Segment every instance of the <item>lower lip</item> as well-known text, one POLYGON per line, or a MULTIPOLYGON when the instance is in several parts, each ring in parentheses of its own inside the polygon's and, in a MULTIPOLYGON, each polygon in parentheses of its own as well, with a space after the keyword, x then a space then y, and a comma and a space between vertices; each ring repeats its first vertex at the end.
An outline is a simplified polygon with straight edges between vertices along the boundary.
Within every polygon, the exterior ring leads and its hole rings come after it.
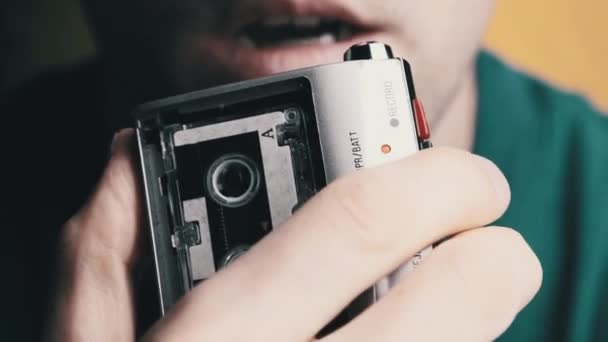
POLYGON ((359 43, 375 40, 382 41, 378 34, 371 33, 354 36, 350 39, 327 44, 306 44, 265 48, 246 47, 232 40, 222 40, 218 39, 206 42, 208 53, 215 57, 222 66, 230 70, 232 74, 244 79, 249 78, 261 77, 281 72, 309 67, 317 65, 339 62, 343 60, 344 53, 352 46, 359 43))

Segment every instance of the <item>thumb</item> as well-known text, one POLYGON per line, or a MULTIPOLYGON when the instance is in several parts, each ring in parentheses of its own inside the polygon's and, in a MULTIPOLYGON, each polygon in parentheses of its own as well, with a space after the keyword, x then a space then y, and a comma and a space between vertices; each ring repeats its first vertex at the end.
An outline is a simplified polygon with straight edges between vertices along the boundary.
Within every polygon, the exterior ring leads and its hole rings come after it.
POLYGON ((51 337, 59 341, 133 341, 135 332, 134 302, 130 272, 136 256, 141 215, 138 180, 136 176, 135 159, 132 151, 133 133, 131 129, 118 132, 113 139, 112 156, 94 192, 85 206, 65 224, 64 229, 61 264, 59 268, 56 308, 51 323, 51 337))
POLYGON ((105 256, 110 256, 129 266, 133 264, 137 250, 137 240, 138 228, 141 223, 141 208, 139 196, 139 183, 136 174, 136 162, 134 152, 134 137, 132 129, 126 129, 119 132, 114 136, 111 149, 111 158, 93 194, 86 205, 70 220, 66 226, 68 238, 76 237, 77 241, 68 241, 68 245, 74 248, 83 249, 85 254, 100 253, 105 256))

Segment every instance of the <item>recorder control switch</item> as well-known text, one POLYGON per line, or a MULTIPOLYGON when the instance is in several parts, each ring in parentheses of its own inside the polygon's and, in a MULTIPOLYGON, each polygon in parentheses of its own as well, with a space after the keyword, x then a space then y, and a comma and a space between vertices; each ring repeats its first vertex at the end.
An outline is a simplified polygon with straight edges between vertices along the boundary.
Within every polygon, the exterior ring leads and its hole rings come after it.
POLYGON ((385 44, 377 42, 368 42, 355 45, 345 52, 344 57, 344 61, 365 60, 377 60, 390 59, 394 57, 391 47, 385 44))
POLYGON ((419 99, 415 98, 412 102, 416 124, 416 128, 420 146, 423 149, 427 148, 432 146, 430 140, 430 131, 422 103, 419 99))

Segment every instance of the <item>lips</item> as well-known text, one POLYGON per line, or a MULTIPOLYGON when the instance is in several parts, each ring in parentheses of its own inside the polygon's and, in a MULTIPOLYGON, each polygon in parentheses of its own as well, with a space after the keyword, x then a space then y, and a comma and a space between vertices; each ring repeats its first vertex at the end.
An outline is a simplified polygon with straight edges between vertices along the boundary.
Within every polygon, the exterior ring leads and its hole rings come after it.
POLYGON ((350 46, 364 41, 381 40, 380 29, 367 23, 344 4, 338 5, 323 0, 287 1, 269 1, 252 2, 253 7, 236 9, 231 18, 241 18, 232 23, 222 36, 206 37, 205 41, 207 52, 235 77, 241 79, 265 76, 279 72, 341 61, 344 53, 350 46))
POLYGON ((238 42, 253 48, 266 48, 316 44, 325 45, 347 40, 353 37, 357 33, 364 31, 353 24, 340 19, 317 16, 278 16, 258 19, 254 22, 243 27, 237 35, 238 42))

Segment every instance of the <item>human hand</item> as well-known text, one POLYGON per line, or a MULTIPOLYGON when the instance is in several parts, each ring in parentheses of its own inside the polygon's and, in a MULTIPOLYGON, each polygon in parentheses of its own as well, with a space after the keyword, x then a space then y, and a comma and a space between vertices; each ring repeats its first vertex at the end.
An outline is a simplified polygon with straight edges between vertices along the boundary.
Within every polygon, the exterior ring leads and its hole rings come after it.
MULTIPOLYGON (((358 294, 423 248, 448 236, 452 237, 436 247, 416 270, 400 282, 383 298, 345 326, 325 337, 321 341, 487 341, 495 339, 509 326, 515 316, 532 298, 540 287, 542 272, 538 260, 519 234, 507 228, 480 228, 501 216, 510 201, 508 185, 499 170, 489 161, 465 152, 434 147, 392 164, 357 172, 335 181, 309 201, 286 222, 253 247, 243 256, 186 294, 143 338, 147 341, 309 341, 358 294)), ((135 339, 133 296, 130 277, 136 254, 142 217, 136 175, 128 145, 131 133, 123 132, 117 137, 112 160, 88 204, 66 224, 64 270, 52 335, 59 341, 130 341, 135 339)))

